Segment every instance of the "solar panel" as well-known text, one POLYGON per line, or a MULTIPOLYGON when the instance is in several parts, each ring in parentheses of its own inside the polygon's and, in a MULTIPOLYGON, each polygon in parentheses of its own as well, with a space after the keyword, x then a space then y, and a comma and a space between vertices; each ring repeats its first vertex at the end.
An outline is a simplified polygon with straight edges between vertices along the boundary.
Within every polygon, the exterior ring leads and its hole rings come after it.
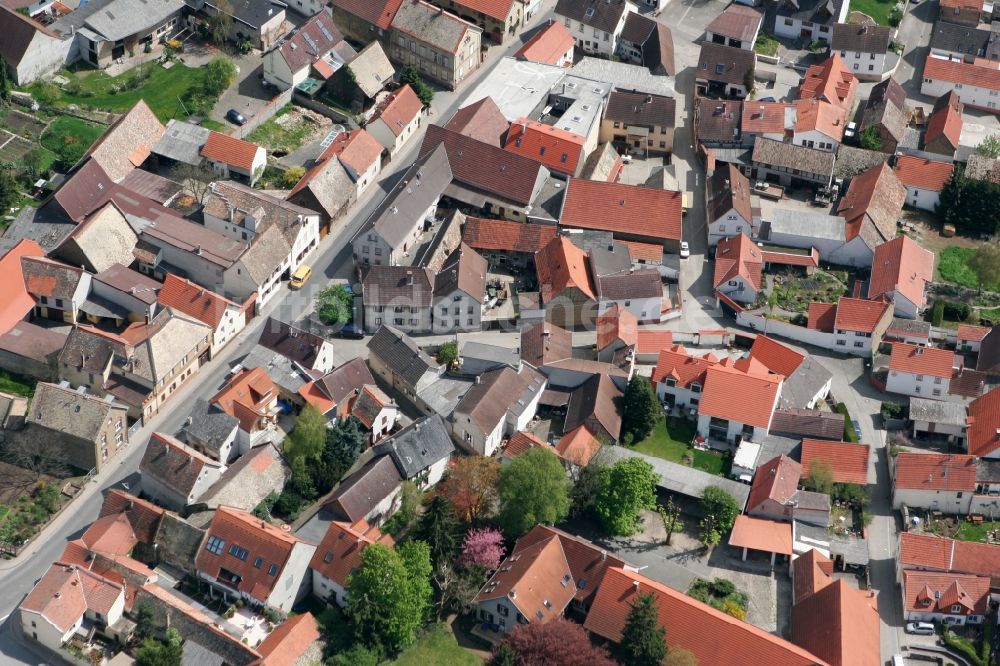
POLYGON ((329 30, 321 23, 317 23, 321 31, 327 39, 332 42, 333 41, 333 37, 329 30))
POLYGON ((319 50, 314 40, 307 34, 303 33, 303 38, 307 43, 313 50, 319 50))

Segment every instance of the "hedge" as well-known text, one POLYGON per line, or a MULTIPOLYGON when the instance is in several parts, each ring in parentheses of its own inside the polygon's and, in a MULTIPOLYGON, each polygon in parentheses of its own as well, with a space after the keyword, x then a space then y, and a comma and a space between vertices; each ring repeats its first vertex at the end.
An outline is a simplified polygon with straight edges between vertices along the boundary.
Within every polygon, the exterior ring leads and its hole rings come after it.
POLYGON ((842 402, 836 404, 836 411, 845 416, 844 433, 844 438, 846 442, 856 443, 860 441, 858 434, 855 429, 846 405, 842 402))

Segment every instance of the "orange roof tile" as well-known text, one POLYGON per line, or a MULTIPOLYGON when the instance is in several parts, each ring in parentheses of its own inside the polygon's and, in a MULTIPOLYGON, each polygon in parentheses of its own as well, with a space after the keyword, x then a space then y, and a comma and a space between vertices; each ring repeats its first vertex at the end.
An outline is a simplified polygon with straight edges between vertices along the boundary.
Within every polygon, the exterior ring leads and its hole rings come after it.
POLYGON ((760 249, 743 232, 738 235, 723 239, 718 243, 715 256, 715 261, 713 285, 717 287, 739 276, 757 291, 761 290, 762 259, 760 249))
POLYGON ((201 149, 202 156, 210 160, 246 170, 252 170, 255 158, 261 148, 255 144, 215 131, 211 131, 205 144, 201 149))
POLYGON ((500 567, 486 583, 473 600, 475 604, 492 599, 507 598, 529 622, 545 623, 559 616, 576 594, 577 588, 560 539, 554 536, 521 548, 517 548, 502 562, 500 567))
POLYGON ((356 175, 362 174, 376 162, 380 160, 383 148, 373 136, 364 129, 360 129, 338 134, 330 146, 329 152, 324 151, 328 156, 337 155, 342 163, 356 175))
POLYGON ((638 341, 638 323, 634 314, 615 303, 597 318, 596 324, 597 340, 597 348, 602 349, 619 340, 627 346, 636 346, 638 341))
POLYGON ((6 285, 4 298, 0 299, 0 334, 6 333, 25 317, 34 308, 34 300, 27 290, 22 269, 21 257, 44 257, 44 252, 35 240, 23 239, 0 258, 0 283, 6 285))
POLYGON ((535 255, 535 265, 543 303, 544 304, 557 297, 566 290, 574 287, 593 300, 597 298, 587 266, 587 254, 565 237, 556 237, 535 255))
POLYGON ((541 447, 546 448, 550 446, 547 443, 531 433, 523 431, 517 431, 509 440, 504 450, 504 455, 512 458, 523 454, 532 448, 541 447))
POLYGON ((300 658, 310 645, 320 638, 317 621, 310 611, 289 618, 276 627, 260 644, 256 650, 263 656, 258 666, 295 666, 300 658))
POLYGON ((522 223, 506 220, 494 220, 467 216, 463 231, 462 241, 477 251, 503 251, 529 253, 533 254, 542 249, 558 235, 556 226, 530 223, 522 223))
POLYGON ((90 525, 81 538, 85 545, 92 551, 111 556, 122 555, 128 555, 134 546, 138 543, 138 539, 127 517, 120 513, 99 518, 90 525))
POLYGON ((698 408, 699 414, 715 417, 763 428, 769 427, 781 383, 781 376, 771 375, 748 374, 737 369, 720 364, 708 368, 701 398, 698 408))
POLYGON ((385 535, 376 527, 369 527, 366 522, 351 526, 344 522, 334 521, 330 525, 313 556, 310 566, 313 570, 336 582, 346 589, 348 576, 361 564, 361 554, 367 546, 376 543, 383 543, 391 547, 394 543, 391 536, 385 535))
POLYGON ((838 308, 837 303, 819 303, 813 302, 809 304, 807 319, 807 328, 829 332, 833 332, 835 325, 838 308))
POLYGON ((728 542, 730 546, 786 555, 791 556, 793 552, 792 545, 792 527, 790 523, 755 518, 744 514, 737 517, 730 534, 728 542))
POLYGON ((957 93, 952 90, 939 97, 928 120, 924 137, 925 145, 944 135, 954 150, 960 145, 960 137, 963 126, 962 112, 963 106, 957 93))
POLYGON ((906 197, 906 189, 888 165, 883 162, 852 178, 846 194, 841 200, 837 210, 838 214, 846 220, 846 240, 850 240, 863 233, 863 239, 871 247, 896 238, 897 221, 906 197), (865 227, 872 226, 879 239, 874 238, 871 232, 865 232, 865 227))
POLYGON ((455 4, 460 8, 475 13, 477 12, 503 22, 509 17, 515 0, 457 0, 455 4))
POLYGON ((769 499, 781 504, 785 503, 794 496, 798 489, 798 485, 802 475, 802 465, 791 458, 784 455, 780 455, 759 466, 755 471, 747 504, 747 511, 750 512, 769 499))
POLYGON ((828 463, 832 473, 834 482, 867 485, 868 471, 870 456, 870 447, 866 444, 860 444, 809 439, 803 439, 801 447, 801 464, 804 474, 808 475, 814 462, 821 461, 828 463))
POLYGON ((896 457, 894 485, 897 488, 917 490, 960 491, 973 491, 976 483, 976 460, 974 456, 966 455, 929 453, 900 452, 896 457))
MULTIPOLYGON (((899 561, 902 566, 943 570, 947 571, 951 569, 954 541, 951 539, 935 535, 910 532, 902 532, 899 536, 900 543, 899 554, 899 561)), ((996 549, 1000 552, 1000 546, 996 549)))
POLYGON ((792 641, 834 666, 881 666, 880 639, 880 623, 876 599, 873 594, 853 587, 842 578, 831 582, 795 605, 792 610, 792 641))
POLYGON ((544 541, 554 537, 559 540, 566 558, 573 579, 577 585, 576 599, 584 603, 596 593, 606 572, 609 568, 626 566, 628 563, 591 542, 553 527, 539 524, 534 527, 517 541, 513 554, 540 541, 544 541))
POLYGON ((240 372, 233 376, 226 386, 210 400, 210 404, 216 405, 226 413, 240 420, 240 428, 248 433, 253 431, 257 419, 264 415, 267 407, 278 397, 279 389, 263 368, 243 368, 240 372))
POLYGON ((1000 388, 995 388, 976 399, 968 406, 967 433, 967 449, 969 454, 979 456, 989 456, 1000 447, 1000 388))
POLYGON ((556 447, 556 451, 559 457, 564 461, 582 468, 587 466, 592 458, 600 450, 601 442, 586 425, 581 425, 562 436, 556 447))
POLYGON ((991 61, 976 57, 975 63, 967 63, 960 59, 953 60, 936 56, 929 53, 925 60, 923 78, 958 84, 967 85, 993 90, 1000 90, 1000 65, 995 61, 991 61))
POLYGON ((955 354, 950 350, 921 346, 900 342, 893 342, 889 366, 890 372, 901 372, 913 374, 919 374, 951 379, 953 372, 953 367, 955 360, 955 354))
POLYGON ((774 373, 789 377, 805 359, 805 355, 798 353, 785 345, 763 335, 758 335, 754 341, 750 351, 750 358, 757 360, 774 373))
POLYGON ((744 133, 777 134, 784 134, 785 128, 786 110, 794 106, 784 102, 769 102, 745 101, 741 124, 741 128, 744 133))
POLYGON ((406 84, 385 98, 379 104, 370 120, 369 124, 381 119, 391 131, 397 136, 420 114, 423 108, 423 104, 410 85, 406 84))
POLYGON ((819 267, 819 251, 814 246, 808 254, 794 254, 787 251, 774 249, 768 250, 762 249, 761 254, 763 262, 769 264, 790 266, 819 267))
POLYGON ((22 602, 19 608, 38 613, 59 630, 60 633, 66 633, 89 610, 105 614, 109 613, 119 596, 123 594, 122 587, 82 567, 64 563, 53 563, 22 602))
POLYGON ((338 9, 361 19, 383 30, 388 30, 393 18, 404 0, 333 0, 333 6, 338 9))
POLYGON ((888 302, 842 297, 836 307, 836 316, 834 325, 836 329, 873 333, 886 314, 892 312, 892 304, 888 302))
POLYGON ((990 589, 990 577, 963 574, 908 570, 903 570, 903 586, 904 612, 910 611, 917 612, 953 614, 976 614, 985 615, 990 589), (958 613, 951 610, 953 605, 959 605, 964 609, 958 613))
POLYGON ((796 119, 795 132, 818 131, 838 141, 842 139, 846 121, 847 111, 841 106, 816 98, 799 100, 796 104, 796 119))
POLYGON ((989 327, 978 326, 963 324, 959 324, 957 331, 957 340, 962 341, 981 342, 991 330, 989 327))
POLYGON ((179 277, 169 272, 159 292, 157 298, 161 305, 172 308, 196 319, 216 329, 219 325, 228 308, 240 306, 228 299, 188 280, 179 277))
POLYGON ((815 548, 811 548, 793 560, 793 605, 797 605, 811 595, 821 590, 832 583, 830 576, 833 570, 833 565, 832 561, 815 548))
POLYGON ((614 183, 578 179, 573 178, 567 186, 559 225, 566 227, 609 231, 616 235, 648 238, 666 241, 681 239, 681 192, 614 183))
POLYGON ((925 285, 933 280, 934 266, 934 254, 923 248, 907 236, 899 236, 875 248, 868 294, 869 299, 878 298, 890 292, 898 292, 919 308, 926 305, 925 285))
POLYGON ((526 118, 520 118, 511 124, 504 147, 505 150, 539 161, 551 170, 568 175, 574 175, 582 161, 585 138, 572 132, 526 118))
POLYGON ((618 241, 629 250, 630 257, 633 262, 640 261, 655 263, 662 263, 663 257, 663 247, 658 244, 629 241, 618 241))
POLYGON ((837 53, 835 53, 822 63, 809 67, 804 76, 799 89, 799 99, 823 99, 830 103, 839 105, 846 110, 850 110, 858 84, 858 80, 848 69, 837 53))
POLYGON ((651 580, 636 572, 618 568, 608 568, 584 625, 588 630, 611 641, 619 641, 633 602, 640 594, 652 594, 656 597, 659 615, 659 624, 665 629, 671 645, 691 652, 699 664, 718 666, 743 666, 747 664, 765 664, 769 666, 814 666, 825 663, 807 651, 787 641, 715 609, 665 585, 651 580))
POLYGON ((218 508, 195 557, 195 564, 198 571, 217 578, 222 567, 242 577, 240 582, 232 586, 262 602, 266 602, 294 548, 300 541, 295 536, 264 521, 245 511, 224 506, 218 508), (213 536, 223 541, 222 549, 217 555, 206 549, 207 540, 213 536), (233 546, 245 549, 250 552, 245 559, 238 557, 230 551, 233 546), (275 574, 267 573, 272 564, 278 568, 275 574), (253 566, 259 557, 261 562, 259 567, 253 566))
POLYGON ((903 185, 938 192, 942 190, 950 178, 954 168, 954 163, 927 159, 911 155, 897 155, 894 170, 897 177, 903 185))
POLYGON ((559 65, 565 56, 574 47, 575 39, 563 23, 556 21, 550 21, 546 27, 540 30, 514 54, 514 57, 532 62, 553 65, 559 65))
POLYGON ((672 346, 673 342, 672 336, 674 332, 667 330, 639 329, 637 339, 637 354, 659 354, 659 352, 672 346))
POLYGON ((668 377, 672 377, 676 381, 675 385, 682 388, 688 388, 691 384, 696 382, 704 386, 707 370, 717 363, 717 359, 711 354, 700 357, 690 355, 685 348, 678 344, 668 349, 661 349, 656 366, 652 374, 652 381, 657 382, 663 381, 668 377))

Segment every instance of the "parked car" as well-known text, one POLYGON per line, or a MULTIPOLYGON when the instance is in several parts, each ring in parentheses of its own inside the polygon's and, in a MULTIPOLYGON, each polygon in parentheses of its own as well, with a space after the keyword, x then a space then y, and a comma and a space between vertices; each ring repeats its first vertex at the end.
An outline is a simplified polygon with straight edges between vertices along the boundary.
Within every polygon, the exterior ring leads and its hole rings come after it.
POLYGON ((680 246, 680 258, 688 258, 690 255, 690 250, 688 242, 684 241, 681 241, 680 246))
POLYGON ((225 115, 226 120, 235 124, 239 126, 243 126, 247 123, 247 119, 240 112, 235 109, 229 109, 225 115))
POLYGON ((905 629, 906 633, 917 635, 934 635, 936 632, 934 624, 925 622, 911 622, 906 624, 905 629))
POLYGON ((364 332, 362 328, 353 322, 349 322, 342 327, 336 334, 338 337, 348 339, 364 339, 364 332))
POLYGON ((854 137, 857 131, 857 122, 850 122, 846 127, 844 132, 844 136, 848 138, 854 137))

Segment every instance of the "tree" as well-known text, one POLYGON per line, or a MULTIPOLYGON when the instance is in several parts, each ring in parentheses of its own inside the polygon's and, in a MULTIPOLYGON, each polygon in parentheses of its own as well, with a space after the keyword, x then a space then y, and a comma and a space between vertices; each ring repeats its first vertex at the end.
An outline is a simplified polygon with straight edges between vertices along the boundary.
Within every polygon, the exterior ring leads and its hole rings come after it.
POLYGON ((996 158, 1000 157, 1000 138, 996 135, 990 135, 983 139, 976 147, 975 152, 979 155, 991 158, 996 158))
POLYGON ((866 150, 881 151, 882 147, 882 140, 877 130, 874 126, 869 126, 856 135, 858 136, 859 145, 866 150))
POLYGON ((438 363, 449 368, 458 361, 458 354, 457 343, 454 341, 450 341, 445 343, 440 347, 436 356, 436 359, 438 363))
POLYGON ((666 535, 666 545, 670 546, 673 533, 676 529, 680 521, 681 509, 674 501, 672 496, 668 498, 666 505, 658 504, 656 508, 660 516, 666 535))
POLYGON ((222 47, 230 33, 232 22, 232 7, 229 0, 216 0, 216 12, 208 18, 208 23, 209 29, 214 44, 218 47, 222 47))
POLYGON ((635 374, 628 382, 624 396, 622 426, 621 436, 623 441, 634 442, 639 442, 647 438, 661 416, 661 408, 648 378, 635 374))
POLYGON ((148 602, 141 602, 135 608, 134 613, 136 629, 135 630, 135 637, 140 641, 153 635, 156 629, 154 611, 153 607, 148 602))
POLYGON ((460 560, 460 564, 464 567, 480 567, 492 571, 498 567, 506 552, 503 535, 499 530, 487 528, 481 529, 473 528, 468 531, 463 542, 460 560))
MULTIPOLYGON (((318 494, 312 472, 312 463, 304 456, 298 456, 293 458, 289 458, 291 470, 290 489, 301 499, 310 500, 315 498, 318 494)), ((284 515, 288 514, 293 497, 286 496, 287 488, 279 497, 273 508, 284 515)))
POLYGON ((718 486, 709 486, 704 490, 701 502, 701 506, 704 516, 714 516, 718 530, 723 533, 731 529, 737 516, 742 512, 733 496, 718 486))
POLYGON ((378 666, 383 661, 380 652, 359 644, 355 644, 347 650, 330 656, 326 661, 327 666, 378 666))
POLYGON ((945 303, 942 299, 936 299, 932 305, 931 320, 933 326, 938 327, 942 325, 944 317, 945 303))
POLYGON ((292 188, 300 181, 305 174, 305 170, 304 167, 298 166, 293 166, 284 171, 281 178, 281 182, 285 187, 292 188))
POLYGON ((235 64, 230 58, 219 56, 210 61, 203 69, 202 87, 205 95, 211 97, 219 97, 236 79, 238 70, 235 64))
POLYGON ((607 649, 593 644, 587 632, 581 625, 558 616, 547 623, 518 624, 494 651, 493 658, 489 661, 489 666, 499 666, 509 664, 520 666, 545 666, 551 664, 562 666, 618 666, 607 649))
POLYGON ((603 482, 603 472, 608 467, 609 461, 606 449, 602 448, 593 456, 587 466, 578 471, 570 492, 571 507, 570 512, 573 516, 581 517, 592 513, 598 493, 603 482))
POLYGON ((814 460, 810 465, 808 473, 803 483, 806 489, 821 493, 829 494, 833 487, 834 482, 832 466, 829 460, 814 460))
POLYGON ((685 649, 677 647, 670 647, 668 654, 662 663, 662 666, 698 666, 698 662, 695 656, 689 651, 685 649))
POLYGON ((595 510, 602 525, 609 534, 617 536, 630 536, 641 528, 641 510, 656 508, 656 486, 660 477, 649 463, 639 458, 624 458, 603 471, 595 503, 595 510))
POLYGON ((192 197, 200 206, 204 204, 211 190, 211 184, 218 179, 218 175, 209 163, 204 162, 197 166, 179 162, 170 171, 171 179, 181 185, 183 193, 192 197))
POLYGON ((978 246, 966 262, 968 266, 976 275, 980 293, 987 285, 991 290, 996 289, 1000 282, 1000 237, 994 236, 991 240, 978 246))
POLYGON ((43 474, 59 476, 65 473, 68 468, 68 456, 65 444, 57 438, 41 437, 9 437, 3 447, 5 453, 15 465, 29 471, 35 475, 36 479, 43 474))
POLYGON ((47 177, 48 171, 43 165, 45 160, 45 156, 42 149, 38 146, 35 146, 21 158, 21 166, 25 174, 32 179, 47 177))
POLYGON ((701 541, 710 555, 712 551, 721 541, 722 533, 720 532, 718 519, 712 514, 708 514, 702 520, 700 524, 701 531, 699 537, 701 541))
POLYGON ((320 291, 316 298, 316 313, 322 323, 329 326, 346 323, 351 320, 353 297, 342 284, 337 284, 320 291))
POLYGON ((486 570, 481 567, 474 566, 457 569, 449 562, 442 562, 435 568, 432 579, 439 592, 437 611, 439 619, 449 609, 461 614, 467 614, 473 610, 472 601, 487 580, 488 574, 486 570))
POLYGON ((348 578, 348 602, 346 613, 353 626, 357 639, 367 646, 381 650, 385 653, 394 653, 412 642, 415 630, 423 621, 430 601, 429 564, 427 545, 417 542, 408 542, 395 551, 381 542, 370 545, 361 552, 361 564, 348 578))
POLYGON ((434 91, 422 78, 416 68, 411 65, 404 68, 400 75, 400 82, 405 85, 409 85, 414 91, 423 104, 424 108, 429 108, 434 96, 434 91))
POLYGON ((665 630, 659 621, 659 607, 653 594, 640 594, 630 608, 618 647, 618 655, 620 660, 629 666, 659 666, 668 652, 665 636, 665 630))
POLYGON ((500 473, 500 463, 496 458, 479 456, 461 457, 454 463, 446 478, 438 485, 438 493, 450 499, 458 516, 465 521, 471 523, 494 515, 499 496, 498 489, 500 473))
POLYGON ((539 523, 553 524, 566 517, 569 507, 568 489, 569 483, 561 462, 552 452, 544 448, 532 448, 501 469, 499 486, 500 504, 499 523, 507 536, 517 538, 539 523))
POLYGON ((325 440, 319 464, 315 466, 313 473, 318 493, 322 494, 326 492, 343 477, 356 461, 365 446, 365 439, 360 427, 360 422, 352 416, 345 419, 340 419, 331 427, 325 429, 325 440))
POLYGON ((417 526, 414 536, 427 544, 430 550, 431 561, 436 565, 453 559, 459 548, 460 531, 459 522, 455 515, 454 508, 449 499, 442 495, 436 495, 427 506, 417 526))
POLYGON ((320 411, 308 403, 296 419, 294 427, 286 439, 283 447, 286 457, 291 460, 299 457, 311 460, 319 459, 325 447, 327 434, 327 419, 320 411))
POLYGON ((5 106, 9 105, 11 101, 11 94, 13 86, 13 83, 10 77, 8 67, 6 60, 0 57, 0 105, 5 106))
POLYGON ((136 662, 139 666, 180 666, 183 650, 183 639, 176 629, 171 628, 167 630, 165 639, 161 641, 152 637, 144 638, 134 655, 136 662))
POLYGON ((7 169, 0 169, 0 214, 7 215, 10 210, 17 205, 21 197, 20 188, 12 172, 7 169))

